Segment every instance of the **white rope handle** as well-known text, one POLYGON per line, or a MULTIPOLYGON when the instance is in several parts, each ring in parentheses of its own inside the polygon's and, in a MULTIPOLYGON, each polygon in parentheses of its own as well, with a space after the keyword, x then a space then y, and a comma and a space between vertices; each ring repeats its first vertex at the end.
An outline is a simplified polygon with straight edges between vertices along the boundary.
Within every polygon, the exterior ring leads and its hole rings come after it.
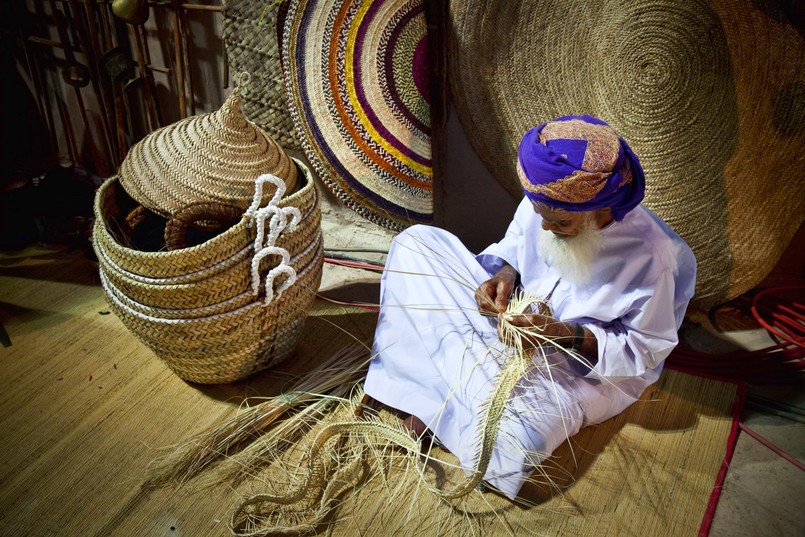
POLYGON ((281 259, 279 264, 268 272, 265 277, 266 305, 270 304, 274 298, 278 297, 296 281, 296 272, 290 264, 290 255, 288 251, 275 245, 281 233, 287 229, 291 231, 298 225, 302 218, 301 212, 296 207, 279 207, 278 204, 285 192, 287 186, 280 178, 272 174, 263 174, 256 179, 253 202, 244 214, 256 222, 256 236, 254 244, 254 256, 251 263, 252 291, 255 296, 259 295, 260 279, 259 269, 261 260, 270 255, 279 255, 281 259), (272 183, 277 189, 266 207, 260 207, 263 195, 263 188, 266 183, 272 183), (274 290, 274 281, 281 274, 286 274, 286 279, 274 290), (268 220, 268 233, 266 233, 266 224, 268 220))
MULTIPOLYGON (((266 256, 274 254, 282 256, 278 267, 287 266, 293 270, 290 266, 290 256, 288 250, 274 246, 269 246, 263 248, 256 253, 252 261, 252 290, 254 295, 258 295, 259 291, 260 277, 258 271, 260 263, 266 256)), ((269 273, 266 277, 266 283, 267 303, 271 302, 268 296, 273 294, 268 284, 269 273)))
POLYGON ((265 281, 266 297, 265 304, 268 305, 274 299, 274 282, 277 276, 284 273, 286 276, 285 280, 276 288, 276 296, 278 297, 293 284, 296 280, 297 275, 295 269, 289 265, 281 264, 270 270, 266 276, 265 281))

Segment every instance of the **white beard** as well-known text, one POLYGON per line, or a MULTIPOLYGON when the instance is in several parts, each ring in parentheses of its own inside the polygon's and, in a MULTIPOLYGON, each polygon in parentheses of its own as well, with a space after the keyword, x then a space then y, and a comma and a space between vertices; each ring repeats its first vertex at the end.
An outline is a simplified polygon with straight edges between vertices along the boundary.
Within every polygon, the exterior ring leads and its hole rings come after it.
POLYGON ((580 231, 576 236, 565 238, 560 238, 540 227, 537 239, 537 249, 539 254, 550 266, 554 267, 564 280, 577 285, 583 285, 588 283, 592 277, 592 266, 601 248, 600 234, 595 224, 593 216, 589 215, 582 225, 580 231))

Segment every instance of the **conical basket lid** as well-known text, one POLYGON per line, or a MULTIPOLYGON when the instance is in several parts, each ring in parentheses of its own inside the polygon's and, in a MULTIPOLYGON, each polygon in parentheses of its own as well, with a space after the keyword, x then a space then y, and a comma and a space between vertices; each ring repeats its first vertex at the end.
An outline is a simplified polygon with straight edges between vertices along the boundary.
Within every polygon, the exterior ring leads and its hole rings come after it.
MULTIPOLYGON (((246 208, 252 201, 255 179, 262 174, 270 173, 284 180, 287 186, 286 193, 294 192, 297 181, 296 168, 282 147, 246 118, 241 109, 241 99, 237 89, 227 99, 221 108, 215 112, 190 117, 154 131, 132 147, 119 169, 120 183, 130 196, 147 208, 167 218, 186 205, 198 202, 223 202, 246 208)), ((265 198, 269 200, 273 193, 273 188, 265 193, 265 198)))

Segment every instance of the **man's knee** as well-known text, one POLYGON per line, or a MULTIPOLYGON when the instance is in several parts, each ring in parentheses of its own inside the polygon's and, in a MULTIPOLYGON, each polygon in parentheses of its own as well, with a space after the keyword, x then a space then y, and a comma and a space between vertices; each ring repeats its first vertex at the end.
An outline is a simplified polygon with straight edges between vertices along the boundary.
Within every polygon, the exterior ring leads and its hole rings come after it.
POLYGON ((421 224, 416 224, 404 230, 394 237, 391 246, 392 251, 396 248, 403 248, 409 251, 413 250, 420 251, 422 246, 426 246, 431 243, 433 238, 440 230, 432 226, 421 224))

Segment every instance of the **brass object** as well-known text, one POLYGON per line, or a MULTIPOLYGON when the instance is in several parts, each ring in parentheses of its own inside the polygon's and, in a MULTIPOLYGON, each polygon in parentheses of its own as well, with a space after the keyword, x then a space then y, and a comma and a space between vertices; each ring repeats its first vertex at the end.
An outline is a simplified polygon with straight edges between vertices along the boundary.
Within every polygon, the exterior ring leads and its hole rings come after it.
POLYGON ((149 16, 149 7, 146 0, 112 0, 112 10, 114 15, 126 22, 135 25, 141 25, 145 23, 149 16))

